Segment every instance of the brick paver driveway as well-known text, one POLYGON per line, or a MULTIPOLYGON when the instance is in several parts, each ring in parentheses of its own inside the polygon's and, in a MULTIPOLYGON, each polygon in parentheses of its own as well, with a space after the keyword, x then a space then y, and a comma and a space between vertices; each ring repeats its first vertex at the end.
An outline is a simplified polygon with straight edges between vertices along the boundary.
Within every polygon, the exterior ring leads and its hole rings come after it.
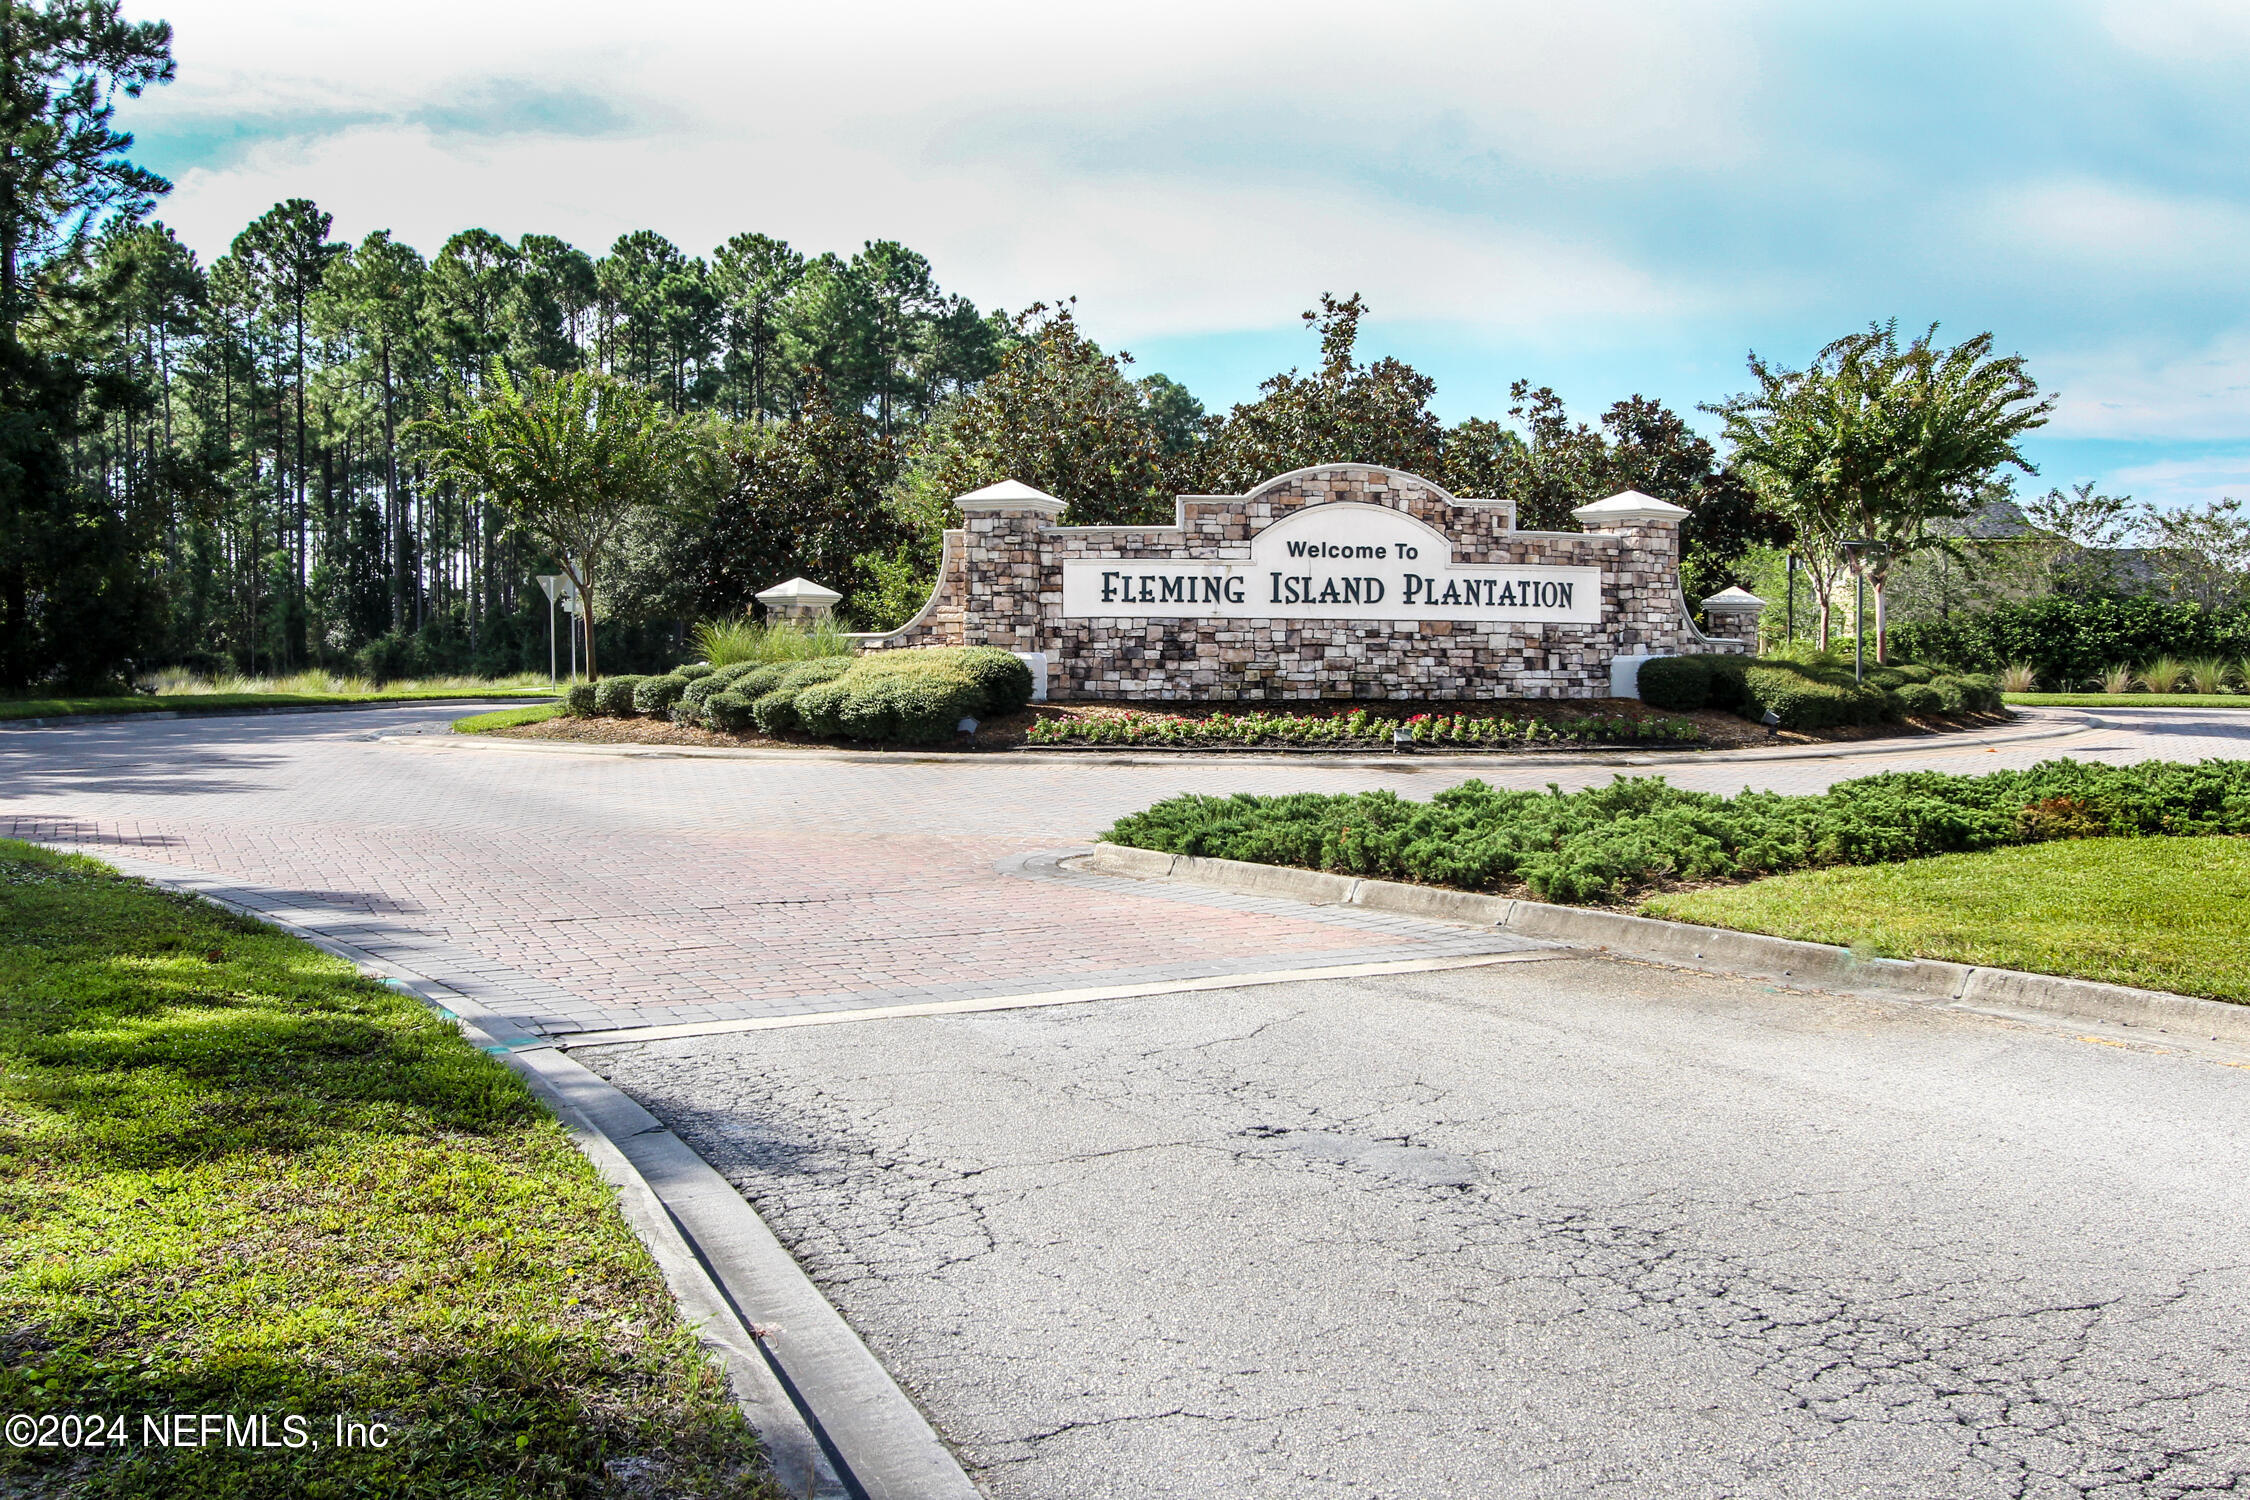
MULTIPOLYGON (((999 869, 1013 856, 1085 842, 1119 815, 1178 791, 1393 789, 1418 798, 1472 775, 1516 785, 1583 784, 1614 774, 1613 766, 1441 758, 1362 767, 1207 759, 1121 765, 1088 758, 709 759, 462 744, 442 734, 454 711, 424 706, 335 714, 113 724, 0 733, 0 833, 203 872, 258 890, 308 925, 459 984, 530 1029, 554 1033, 1459 955, 1509 946, 1510 940, 1362 912, 1014 878, 999 869), (413 745, 385 737, 426 730, 413 745)), ((1811 790, 1842 777, 1902 766, 1981 771, 2067 753, 2110 760, 2250 753, 2250 715, 2147 713, 2133 730, 2103 730, 2002 750, 1947 748, 1835 760, 1672 762, 1644 769, 1699 788, 1811 790)))
MULTIPOLYGON (((1177 791, 1391 788, 1419 797, 1473 774, 1520 786, 1605 779, 1607 765, 883 758, 705 759, 384 740, 450 717, 428 708, 0 732, 0 832, 219 878, 257 902, 476 994, 523 1025, 556 1033, 1390 963, 1425 972, 1260 984, 1037 1010, 885 1019, 592 1047, 577 1054, 641 1099, 748 1196, 996 1497, 1771 1497, 2163 1497, 2250 1493, 2250 1068, 2240 1060, 1906 1005, 1779 994, 1746 982, 1581 957, 1463 968, 1510 939, 1374 914, 1036 873, 1025 857, 1084 841, 1118 815, 1177 791)), ((1807 789, 1879 769, 1987 770, 2065 754, 2115 761, 2250 753, 2250 715, 2142 711, 2130 723, 2004 749, 1938 742, 1904 756, 1670 762, 1662 773, 1696 787, 1807 789)))

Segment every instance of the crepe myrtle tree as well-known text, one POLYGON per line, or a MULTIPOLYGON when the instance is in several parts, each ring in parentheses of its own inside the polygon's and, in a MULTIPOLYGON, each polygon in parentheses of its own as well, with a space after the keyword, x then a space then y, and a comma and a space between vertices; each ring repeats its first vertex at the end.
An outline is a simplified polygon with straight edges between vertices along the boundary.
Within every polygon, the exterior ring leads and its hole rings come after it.
POLYGON ((1804 371, 1793 371, 1750 358, 1759 389, 1706 409, 1722 417, 1736 466, 1765 479, 1764 492, 1784 498, 1802 537, 1853 537, 1856 560, 1875 596, 1877 656, 1883 660, 1887 645, 1886 586, 1895 565, 1918 552, 1954 547, 1936 523, 1959 519, 1976 508, 1982 489, 2005 467, 2036 473, 2017 446, 2025 433, 2045 424, 2055 400, 2042 397, 2021 356, 1994 356, 1992 334, 1983 332, 1948 350, 1936 344, 1937 324, 1902 347, 1894 320, 1831 342, 1804 371))
POLYGON ((475 401, 456 391, 454 405, 413 424, 431 445, 436 471, 484 494, 506 516, 508 527, 554 553, 579 592, 585 609, 588 678, 598 677, 592 622, 605 564, 640 511, 672 503, 676 476, 692 439, 684 426, 642 388, 600 372, 530 370, 518 379, 495 359, 475 401))

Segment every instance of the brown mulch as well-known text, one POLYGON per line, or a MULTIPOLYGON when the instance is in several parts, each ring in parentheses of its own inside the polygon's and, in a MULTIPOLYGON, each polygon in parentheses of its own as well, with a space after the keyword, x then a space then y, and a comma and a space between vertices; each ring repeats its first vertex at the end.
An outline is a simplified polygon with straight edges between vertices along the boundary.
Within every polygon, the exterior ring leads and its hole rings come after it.
MULTIPOLYGON (((1256 709, 1314 711, 1362 708, 1382 717, 1406 718, 1418 714, 1456 714, 1565 722, 1589 717, 1687 719, 1702 728, 1702 748, 1731 749, 1780 744, 1804 745, 1909 738, 2005 724, 2015 717, 2010 713, 1969 715, 1959 719, 1911 720, 1902 725, 1851 726, 1816 732, 1781 731, 1769 736, 1761 726, 1718 710, 1667 714, 1634 699, 1592 700, 1479 700, 1423 703, 1171 704, 1092 702, 1042 705, 981 724, 975 741, 979 751, 1022 747, 1031 724, 1041 718, 1097 719, 1152 712, 1198 717, 1220 710, 1244 714, 1256 709)), ((727 748, 837 748, 836 743, 804 736, 733 735, 652 719, 556 719, 489 732, 501 737, 598 743, 727 748)), ((857 745, 851 748, 925 754, 954 747, 857 745)), ((1099 748, 1120 751, 1146 750, 1153 747, 1120 745, 1099 748)), ((1349 750, 1299 753, 1367 753, 1368 746, 1349 750)), ((1687 745, 1608 748, 1689 749, 1687 745)), ((1542 745, 1537 753, 1552 753, 1560 747, 1542 745)), ((1242 747, 1271 751, 1281 746, 1242 747)))

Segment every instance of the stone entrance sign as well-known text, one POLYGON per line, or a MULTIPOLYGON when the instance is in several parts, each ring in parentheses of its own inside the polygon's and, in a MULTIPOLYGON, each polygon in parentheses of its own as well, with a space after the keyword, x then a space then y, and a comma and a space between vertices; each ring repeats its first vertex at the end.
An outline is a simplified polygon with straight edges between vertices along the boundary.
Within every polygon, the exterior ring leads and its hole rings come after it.
MULTIPOLYGON (((1459 499, 1411 473, 1345 464, 1287 473, 1242 496, 1181 496, 1174 526, 1074 527, 1056 525, 1065 502, 1012 480, 961 498, 964 526, 946 533, 938 583, 929 604, 901 630, 861 639, 864 648, 989 644, 1044 657, 1051 697, 1160 700, 1451 699, 1606 696, 1614 660, 1747 647, 1696 629, 1679 590, 1678 507, 1631 491, 1575 510, 1584 532, 1518 532, 1511 501, 1459 499)), ((1753 616, 1714 610, 1714 627, 1735 631, 1753 616)))
POLYGON ((1452 542, 1444 533, 1409 514, 1379 505, 1344 501, 1300 509, 1270 524, 1252 540, 1247 562, 1087 560, 1062 562, 1062 617, 1410 620, 1600 622, 1601 571, 1598 567, 1454 565, 1452 542))

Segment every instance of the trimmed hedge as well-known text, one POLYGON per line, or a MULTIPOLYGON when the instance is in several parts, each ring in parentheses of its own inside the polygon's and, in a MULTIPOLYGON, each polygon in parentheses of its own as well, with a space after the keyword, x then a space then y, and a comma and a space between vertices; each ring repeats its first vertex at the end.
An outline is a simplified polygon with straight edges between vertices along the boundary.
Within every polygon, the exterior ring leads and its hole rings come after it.
POLYGON ((633 694, 644 678, 637 675, 621 675, 602 679, 595 686, 596 711, 602 716, 615 717, 632 717, 635 713, 633 694))
POLYGON ((1639 698, 1653 707, 1674 712, 1691 712, 1705 707, 1710 697, 1711 673, 1704 661, 1696 657, 1655 658, 1642 664, 1637 678, 1639 698))
POLYGON ((644 716, 667 716, 689 685, 689 679, 677 673, 644 678, 636 687, 632 696, 635 712, 644 716))
POLYGON ((1812 797, 1750 791, 1728 797, 1673 788, 1660 778, 1617 778, 1608 786, 1572 793, 1499 790, 1474 780, 1415 804, 1385 790, 1351 795, 1181 796, 1120 820, 1103 836, 1108 842, 1168 852, 1288 865, 1483 891, 1523 884, 1541 898, 1569 903, 1607 899, 1669 881, 1744 878, 1818 866, 1869 864, 2072 837, 2250 834, 2250 761, 2146 762, 2129 768, 2056 759, 2028 769, 1968 777, 1904 771, 1846 781, 1812 797))
POLYGON ((2113 665, 2139 665, 2164 655, 2182 659, 2211 656, 2238 658, 2250 654, 2250 604, 2210 613, 2193 604, 2146 596, 2080 597, 2053 595, 2020 603, 1891 627, 1890 638, 1894 653, 1921 661, 1942 661, 1993 674, 2016 662, 2030 662, 2046 690, 2063 691, 2095 686, 2100 672, 2113 665))
POLYGON ((1958 674, 1920 665, 1881 666, 1856 682, 1850 668, 1829 662, 1716 654, 1653 659, 1641 666, 1639 680, 1642 701, 1671 712, 1687 712, 1707 706, 1760 722, 1770 709, 1784 728, 1803 731, 1877 723, 1909 715, 1951 715, 2002 708, 1998 682, 1980 674, 1958 674), (1926 687, 1908 699, 1906 688, 1926 687))
POLYGON ((598 713, 596 686, 590 683, 574 683, 567 687, 561 695, 561 706, 565 714, 572 717, 585 718, 594 717, 598 713))
POLYGON ((740 693, 750 704, 752 718, 758 731, 772 736, 796 731, 804 727, 795 706, 798 694, 846 675, 856 665, 850 658, 821 658, 802 662, 769 664, 747 675, 739 685, 740 693))
POLYGON ((877 653, 856 659, 847 673, 797 692, 788 709, 806 732, 819 736, 893 743, 932 743, 951 737, 961 719, 1012 713, 1029 705, 1034 684, 1028 666, 1010 652, 990 647, 918 649, 877 653))

